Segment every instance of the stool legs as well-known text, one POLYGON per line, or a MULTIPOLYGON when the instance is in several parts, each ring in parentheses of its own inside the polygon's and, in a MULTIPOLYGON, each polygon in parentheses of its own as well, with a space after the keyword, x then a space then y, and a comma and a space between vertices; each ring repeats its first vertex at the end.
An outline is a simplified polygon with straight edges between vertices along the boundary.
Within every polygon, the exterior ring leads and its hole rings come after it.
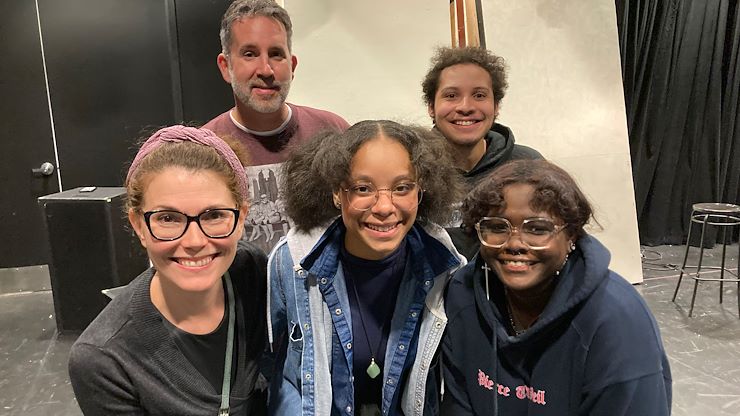
MULTIPOLYGON (((672 301, 675 302, 680 286, 684 272, 684 269, 686 265, 689 251, 690 244, 691 232, 693 224, 693 221, 690 219, 689 223, 686 247, 684 258, 682 264, 680 273, 676 288, 673 296, 672 301)), ((694 213, 692 210, 691 218, 693 218, 694 213)))
POLYGON ((725 262, 727 239, 726 227, 722 227, 723 229, 722 239, 723 243, 722 257, 720 273, 720 285, 719 303, 722 304, 723 300, 723 286, 724 282, 725 262))
POLYGON ((698 287, 699 279, 703 257, 704 246, 704 242, 707 220, 708 222, 709 215, 705 215, 704 220, 702 224, 702 230, 700 240, 700 251, 699 258, 696 275, 697 279, 694 279, 694 286, 690 308, 689 317, 692 317, 693 310, 698 287))

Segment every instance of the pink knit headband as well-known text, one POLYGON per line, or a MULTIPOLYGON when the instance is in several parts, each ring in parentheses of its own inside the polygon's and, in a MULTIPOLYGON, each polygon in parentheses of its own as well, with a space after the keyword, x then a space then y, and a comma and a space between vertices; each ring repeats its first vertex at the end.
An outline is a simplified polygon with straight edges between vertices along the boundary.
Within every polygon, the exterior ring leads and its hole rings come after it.
POLYGON ((126 179, 127 185, 145 157, 165 143, 176 143, 188 141, 213 148, 230 166, 234 172, 237 179, 239 190, 244 199, 248 199, 248 181, 245 169, 232 149, 220 138, 214 133, 207 129, 190 127, 178 125, 162 128, 152 135, 140 148, 128 171, 126 179))

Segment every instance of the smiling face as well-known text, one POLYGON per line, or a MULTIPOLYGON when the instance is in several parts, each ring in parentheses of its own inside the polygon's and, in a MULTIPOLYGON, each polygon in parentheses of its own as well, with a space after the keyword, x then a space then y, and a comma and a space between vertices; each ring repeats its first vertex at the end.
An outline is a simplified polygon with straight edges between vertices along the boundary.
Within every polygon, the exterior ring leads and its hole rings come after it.
MULTIPOLYGON (((196 224, 191 222, 183 236, 173 241, 160 241, 155 239, 148 230, 142 213, 130 210, 128 215, 131 223, 156 270, 155 278, 160 279, 164 286, 174 286, 183 291, 192 292, 205 292, 220 286, 220 278, 232 263, 236 253, 236 245, 243 232, 243 223, 248 208, 244 205, 240 210, 240 216, 235 230, 228 238, 216 239, 207 237, 196 224)), ((196 216, 207 209, 218 208, 234 208, 237 204, 224 179, 216 173, 208 170, 194 172, 180 167, 168 167, 143 179, 144 189, 141 207, 142 212, 165 209, 179 211, 190 216, 196 216)))
POLYGON ((493 88, 490 74, 485 69, 475 64, 468 63, 453 65, 442 70, 439 79, 438 88, 435 94, 434 103, 428 110, 436 126, 449 142, 458 147, 472 147, 479 145, 494 123, 497 112, 497 106, 494 102, 493 88))
MULTIPOLYGON (((343 222, 346 227, 345 246, 348 252, 357 257, 370 260, 382 259, 398 248, 415 221, 418 207, 415 205, 410 209, 401 208, 392 202, 389 191, 381 191, 375 204, 369 210, 361 211, 353 208, 349 202, 347 192, 341 190, 334 193, 334 200, 341 203, 341 213, 343 222)), ((403 145, 382 135, 364 143, 353 156, 350 166, 350 177, 341 187, 348 188, 358 185, 370 185, 376 189, 393 189, 400 184, 417 181, 409 153, 403 145)))
MULTIPOLYGON (((564 264, 570 243, 570 238, 564 230, 555 234, 546 248, 535 250, 528 249, 522 242, 518 232, 513 233, 507 242, 500 249, 492 248, 481 245, 480 253, 487 264, 495 270, 500 280, 509 290, 525 296, 535 296, 548 290, 555 274, 564 264)), ((548 218, 556 224, 562 224, 561 220, 546 212, 532 210, 530 206, 534 190, 533 186, 528 184, 513 184, 505 187, 503 193, 505 203, 503 211, 490 213, 489 215, 506 218, 515 227, 519 227, 526 218, 548 218)))
POLYGON ((291 55, 288 45, 286 31, 282 24, 275 19, 263 16, 241 18, 232 23, 232 41, 228 57, 222 53, 218 57, 218 65, 224 79, 232 85, 233 92, 237 99, 246 109, 261 113, 274 113, 281 110, 289 92, 294 70, 297 65, 297 59, 291 55))

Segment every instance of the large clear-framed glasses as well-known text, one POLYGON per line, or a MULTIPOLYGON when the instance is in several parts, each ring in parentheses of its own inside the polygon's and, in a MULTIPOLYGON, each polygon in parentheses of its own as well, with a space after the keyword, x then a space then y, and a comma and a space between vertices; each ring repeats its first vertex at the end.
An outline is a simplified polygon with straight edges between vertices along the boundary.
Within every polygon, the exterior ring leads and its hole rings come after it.
POLYGON ((497 248, 503 247, 511 237, 514 232, 518 231, 522 243, 530 249, 535 250, 539 250, 547 248, 555 235, 566 227, 565 225, 557 225, 551 220, 547 218, 531 218, 525 219, 519 227, 513 226, 507 219, 500 217, 483 217, 475 225, 480 242, 486 247, 497 248))
POLYGON ((419 205, 423 196, 423 191, 416 182, 403 182, 395 185, 391 188, 376 188, 373 184, 358 183, 342 189, 346 194, 349 204, 352 208, 361 211, 367 211, 377 203, 380 192, 384 191, 388 193, 393 204, 400 209, 411 210, 419 205))
POLYGON ((147 226, 151 234, 155 239, 163 241, 171 241, 176 240, 183 236, 191 222, 197 223, 202 232, 209 238, 228 238, 234 231, 238 222, 239 214, 239 209, 223 208, 216 209, 208 209, 195 216, 190 216, 175 210, 156 210, 144 212, 143 215, 147 226))

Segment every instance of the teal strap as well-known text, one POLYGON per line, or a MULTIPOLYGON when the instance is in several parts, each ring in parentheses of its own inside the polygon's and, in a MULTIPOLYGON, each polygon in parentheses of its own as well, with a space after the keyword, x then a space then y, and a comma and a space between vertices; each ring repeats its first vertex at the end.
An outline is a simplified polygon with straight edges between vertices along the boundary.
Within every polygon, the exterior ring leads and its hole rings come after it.
POLYGON ((235 324, 235 302, 233 288, 230 276, 228 270, 223 277, 226 283, 228 304, 229 310, 228 309, 229 316, 227 342, 226 346, 224 372, 221 399, 221 405, 219 411, 219 416, 227 416, 230 412, 230 399, 231 373, 235 324))

